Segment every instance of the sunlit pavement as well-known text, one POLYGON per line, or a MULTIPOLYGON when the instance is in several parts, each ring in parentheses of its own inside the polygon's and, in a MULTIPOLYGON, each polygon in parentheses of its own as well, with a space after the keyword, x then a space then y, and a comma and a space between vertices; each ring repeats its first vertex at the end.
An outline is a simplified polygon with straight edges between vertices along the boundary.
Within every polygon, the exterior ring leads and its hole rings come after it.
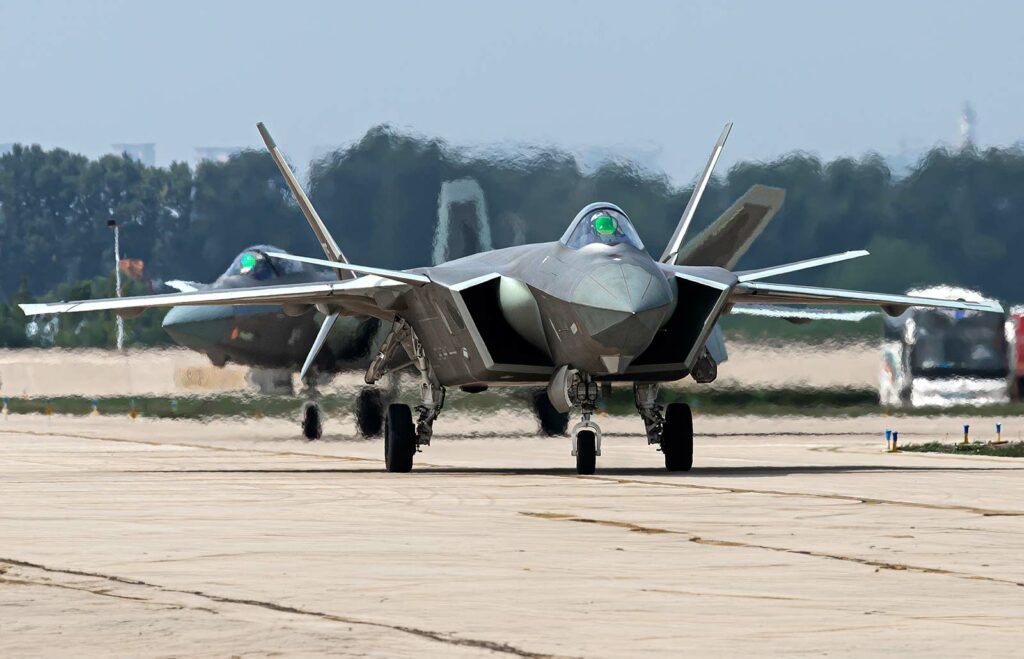
MULTIPOLYGON (((635 419, 598 419, 608 433, 595 477, 575 475, 568 438, 537 439, 530 417, 507 414, 482 419, 441 417, 433 445, 417 456, 417 470, 407 475, 383 473, 381 441, 353 440, 350 419, 328 423, 324 442, 299 441, 297 424, 274 420, 218 423, 28 416, 0 420, 0 656, 53 654, 72 649, 79 655, 144 656, 294 653, 372 656, 575 656, 795 654, 1016 655, 1024 638, 1024 460, 884 452, 883 428, 897 425, 903 441, 956 438, 962 419, 772 419, 699 417, 694 471, 667 475, 635 419)), ((1004 437, 1014 439, 1023 419, 1005 419, 1004 437)))

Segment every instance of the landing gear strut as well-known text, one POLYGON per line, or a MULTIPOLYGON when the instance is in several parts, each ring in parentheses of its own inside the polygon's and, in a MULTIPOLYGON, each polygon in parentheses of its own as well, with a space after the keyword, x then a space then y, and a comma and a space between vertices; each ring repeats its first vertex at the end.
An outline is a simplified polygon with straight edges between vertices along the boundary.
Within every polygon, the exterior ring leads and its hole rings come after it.
POLYGON ((662 413, 663 407, 656 402, 658 390, 656 383, 636 383, 634 387, 636 407, 645 424, 649 444, 658 444, 664 456, 666 469, 670 471, 688 471, 692 468, 693 452, 693 432, 692 415, 689 405, 682 403, 669 404, 664 415, 662 413))
POLYGON ((411 406, 403 404, 390 404, 388 408, 384 426, 385 442, 385 465, 388 472, 411 472, 414 456, 421 446, 429 445, 432 437, 432 426, 443 408, 446 390, 438 381, 427 359, 426 353, 411 326, 399 317, 394 324, 391 332, 385 340, 377 357, 368 369, 365 379, 368 384, 372 384, 388 373, 413 364, 419 370, 421 377, 420 402, 415 409, 417 416, 414 424, 411 406), (410 361, 389 369, 388 364, 400 345, 410 357, 410 361))
POLYGON ((595 410, 599 392, 598 384, 592 381, 587 374, 579 374, 574 379, 572 396, 582 409, 582 420, 574 426, 571 432, 573 439, 573 448, 572 455, 576 457, 576 463, 577 473, 583 475, 594 474, 596 469, 596 457, 601 454, 601 431, 598 425, 590 419, 595 410))

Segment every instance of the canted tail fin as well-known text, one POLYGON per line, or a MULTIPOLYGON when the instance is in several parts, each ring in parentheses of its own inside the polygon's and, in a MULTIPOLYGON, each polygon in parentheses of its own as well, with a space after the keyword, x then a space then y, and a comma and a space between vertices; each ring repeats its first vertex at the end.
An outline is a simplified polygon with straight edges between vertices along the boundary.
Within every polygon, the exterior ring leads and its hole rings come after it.
POLYGON ((754 185, 709 226, 678 251, 669 263, 679 265, 717 266, 732 270, 782 206, 785 198, 785 193, 783 189, 759 185, 754 185))
POLYGON ((703 194, 709 182, 716 164, 720 156, 733 124, 730 122, 725 125, 712 151, 704 170, 697 182, 676 228, 667 246, 660 259, 661 263, 677 263, 676 257, 680 250, 684 239, 703 194))
MULTIPOLYGON (((263 123, 259 121, 257 128, 271 156, 284 177, 286 182, 322 248, 330 261, 337 263, 348 264, 347 259, 313 206, 269 132, 263 123)), ((338 270, 338 277, 342 279, 353 278, 354 274, 348 271, 338 270)))

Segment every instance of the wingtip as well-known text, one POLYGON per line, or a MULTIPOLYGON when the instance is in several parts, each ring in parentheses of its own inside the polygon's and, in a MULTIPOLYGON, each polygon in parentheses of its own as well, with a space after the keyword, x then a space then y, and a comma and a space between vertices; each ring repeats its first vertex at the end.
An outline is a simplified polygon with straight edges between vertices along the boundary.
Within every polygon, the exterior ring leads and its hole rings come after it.
POLYGON ((276 144, 271 136, 264 123, 261 121, 256 123, 257 129, 265 143, 268 149, 272 149, 276 148, 276 144))
POLYGON ((26 316, 39 315, 45 313, 48 306, 49 305, 36 303, 18 304, 18 306, 26 316))

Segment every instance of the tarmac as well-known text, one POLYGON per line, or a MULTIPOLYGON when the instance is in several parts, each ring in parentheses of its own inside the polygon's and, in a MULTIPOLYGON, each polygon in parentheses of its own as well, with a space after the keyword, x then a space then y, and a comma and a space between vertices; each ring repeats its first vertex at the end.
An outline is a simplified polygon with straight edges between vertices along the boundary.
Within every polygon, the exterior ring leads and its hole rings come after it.
MULTIPOLYGON (((484 419, 440 417, 433 445, 420 454, 413 474, 383 473, 381 441, 352 438, 351 419, 329 421, 324 441, 299 441, 297 424, 274 419, 207 422, 100 417, 12 416, 0 419, 0 656, 200 656, 543 657, 863 655, 1020 656, 1024 628, 1024 461, 990 457, 884 452, 883 428, 898 427, 903 442, 955 438, 963 419, 698 417, 694 471, 668 475, 635 418, 599 418, 607 433, 595 477, 575 475, 568 438, 538 438, 527 413, 484 419)), ((1004 437, 1015 440, 1024 419, 1004 419, 1004 437)))

